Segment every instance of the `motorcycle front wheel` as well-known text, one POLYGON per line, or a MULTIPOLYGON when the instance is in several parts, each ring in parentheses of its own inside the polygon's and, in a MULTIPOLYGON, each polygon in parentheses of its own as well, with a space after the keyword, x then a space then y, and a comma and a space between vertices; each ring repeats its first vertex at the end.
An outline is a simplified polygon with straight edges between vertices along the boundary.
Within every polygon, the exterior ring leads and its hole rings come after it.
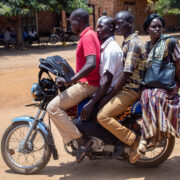
POLYGON ((38 129, 35 137, 33 141, 34 142, 28 142, 27 144, 27 148, 23 149, 23 150, 20 148, 22 143, 26 136, 29 129, 29 124, 26 122, 16 122, 14 123, 13 123, 8 127, 3 135, 1 142, 1 150, 2 156, 4 160, 8 167, 14 171, 14 172, 22 174, 33 174, 38 172, 44 168, 47 164, 50 158, 51 154, 50 148, 49 148, 46 137, 42 131, 38 129))
POLYGON ((138 167, 149 168, 156 167, 161 164, 168 159, 168 158, 171 154, 174 148, 175 142, 175 138, 174 136, 170 136, 169 138, 164 139, 157 143, 155 147, 149 148, 148 149, 144 157, 143 155, 134 165, 138 167))

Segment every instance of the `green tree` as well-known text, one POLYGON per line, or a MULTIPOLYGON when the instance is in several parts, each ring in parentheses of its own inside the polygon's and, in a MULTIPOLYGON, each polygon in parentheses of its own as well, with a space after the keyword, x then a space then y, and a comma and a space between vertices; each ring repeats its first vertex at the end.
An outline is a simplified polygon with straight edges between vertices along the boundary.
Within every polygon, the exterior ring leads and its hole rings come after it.
POLYGON ((159 0, 155 1, 151 0, 147 0, 148 6, 148 7, 151 11, 160 15, 163 16, 167 14, 172 14, 176 15, 180 14, 180 1, 178 0, 159 0))
POLYGON ((54 11, 58 13, 62 11, 60 10, 66 10, 64 11, 70 12, 75 9, 78 8, 84 8, 90 11, 92 11, 91 10, 84 1, 85 0, 45 0, 47 1, 41 0, 1 0, 0 3, 0 15, 2 15, 6 16, 10 24, 12 24, 14 26, 16 33, 17 48, 18 47, 22 47, 24 43, 23 39, 22 34, 21 22, 22 16, 26 15, 30 13, 34 13, 42 11, 54 11))

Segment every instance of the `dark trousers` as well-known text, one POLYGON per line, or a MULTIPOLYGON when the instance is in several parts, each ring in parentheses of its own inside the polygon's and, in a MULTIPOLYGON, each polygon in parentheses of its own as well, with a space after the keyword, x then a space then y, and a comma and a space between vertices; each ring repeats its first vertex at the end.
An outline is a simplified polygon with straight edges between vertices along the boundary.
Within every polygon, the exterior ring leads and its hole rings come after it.
POLYGON ((74 122, 76 126, 79 130, 85 136, 94 136, 100 139, 106 143, 107 144, 111 145, 115 145, 120 141, 117 138, 104 128, 99 124, 96 122, 96 118, 98 111, 98 110, 97 106, 95 106, 92 112, 90 117, 86 120, 85 121, 81 120, 80 115, 76 120, 75 118, 74 122))
POLYGON ((34 40, 35 41, 38 41, 38 45, 40 42, 40 40, 38 36, 34 37, 29 36, 28 40, 29 38, 29 44, 32 44, 34 40))

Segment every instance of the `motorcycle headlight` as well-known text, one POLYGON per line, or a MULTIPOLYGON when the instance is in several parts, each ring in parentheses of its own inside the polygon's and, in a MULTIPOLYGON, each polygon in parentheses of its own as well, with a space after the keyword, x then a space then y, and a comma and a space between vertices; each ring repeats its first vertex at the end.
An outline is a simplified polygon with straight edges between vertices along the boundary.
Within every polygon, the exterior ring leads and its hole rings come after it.
POLYGON ((31 88, 31 93, 34 101, 41 101, 43 99, 43 95, 38 88, 38 83, 34 83, 31 88))

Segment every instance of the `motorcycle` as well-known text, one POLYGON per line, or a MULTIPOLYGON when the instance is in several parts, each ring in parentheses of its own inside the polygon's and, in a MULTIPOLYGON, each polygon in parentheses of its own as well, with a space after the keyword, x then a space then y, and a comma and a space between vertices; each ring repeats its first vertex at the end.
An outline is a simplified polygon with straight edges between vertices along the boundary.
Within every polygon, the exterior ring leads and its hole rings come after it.
MULTIPOLYGON (((55 77, 62 77, 66 79, 72 77, 75 73, 66 60, 59 56, 52 56, 45 59, 40 59, 40 64, 39 66, 40 70, 38 76, 38 83, 32 84, 31 93, 34 99, 35 103, 28 105, 38 107, 38 111, 35 117, 25 116, 14 118, 11 125, 6 129, 2 137, 1 144, 1 152, 4 160, 8 167, 17 173, 24 174, 33 174, 38 172, 46 166, 50 159, 51 154, 56 161, 58 158, 58 153, 54 143, 53 135, 51 131, 51 122, 49 118, 49 125, 47 125, 43 122, 46 114, 46 108, 49 102, 59 93, 66 89, 66 86, 58 87, 55 81, 55 77), (46 77, 43 77, 45 73, 46 77)), ((95 122, 97 129, 100 133, 96 136, 91 132, 84 132, 77 120, 83 106, 87 101, 86 99, 76 107, 71 108, 66 112, 72 117, 74 117, 74 122, 82 133, 92 139, 92 148, 86 155, 90 160, 103 159, 113 159, 112 156, 115 146, 115 137, 95 122), (105 133, 107 136, 102 137, 105 133)), ((165 161, 172 153, 175 143, 175 138, 171 136, 161 140, 153 146, 147 148, 147 152, 143 157, 142 155, 137 162, 132 165, 139 167, 156 167, 165 161)), ((117 117, 120 123, 133 131, 140 136, 141 134, 141 119, 142 115, 140 103, 138 100, 134 105, 130 106, 124 114, 117 117)), ((64 143, 64 148, 67 153, 76 156, 78 147, 75 139, 68 144, 64 143)), ((128 152, 130 147, 126 146, 124 152, 119 156, 115 158, 118 160, 128 160, 128 152)))
POLYGON ((71 31, 67 31, 56 29, 55 33, 50 35, 49 38, 49 42, 52 44, 56 44, 58 41, 63 42, 69 42, 76 43, 79 39, 80 38, 71 31))

